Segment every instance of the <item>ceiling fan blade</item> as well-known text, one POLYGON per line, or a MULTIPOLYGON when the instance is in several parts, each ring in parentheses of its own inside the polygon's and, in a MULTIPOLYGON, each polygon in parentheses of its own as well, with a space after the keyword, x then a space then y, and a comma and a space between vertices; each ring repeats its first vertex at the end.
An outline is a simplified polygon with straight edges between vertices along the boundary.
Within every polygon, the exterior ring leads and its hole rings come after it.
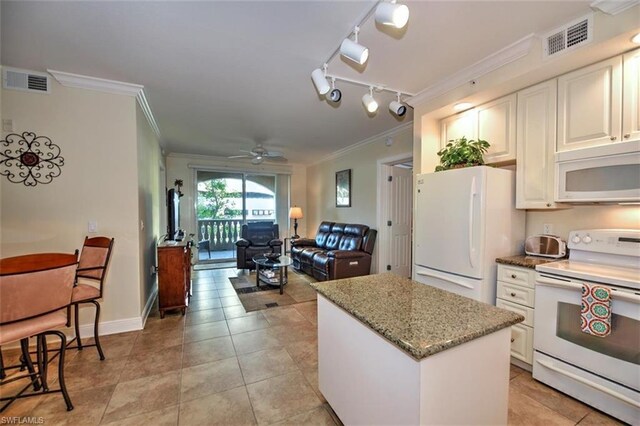
POLYGON ((286 162, 289 160, 284 157, 281 156, 277 157, 265 157, 266 162, 267 161, 274 162, 286 162))
POLYGON ((229 156, 226 158, 230 159, 245 158, 250 158, 253 156, 249 155, 237 155, 233 156, 229 156))
POLYGON ((263 155, 266 157, 282 157, 284 156, 283 152, 279 151, 268 151, 263 155))

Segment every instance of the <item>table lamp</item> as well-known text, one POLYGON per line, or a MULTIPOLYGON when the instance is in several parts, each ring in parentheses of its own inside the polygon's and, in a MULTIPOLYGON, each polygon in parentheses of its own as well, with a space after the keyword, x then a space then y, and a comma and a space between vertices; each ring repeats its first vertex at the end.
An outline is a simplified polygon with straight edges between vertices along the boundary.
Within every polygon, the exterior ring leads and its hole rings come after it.
POLYGON ((294 219, 294 234, 291 238, 299 238, 299 236, 297 233, 298 224, 297 220, 303 218, 303 213, 301 208, 296 206, 290 208, 289 213, 289 218, 294 219))

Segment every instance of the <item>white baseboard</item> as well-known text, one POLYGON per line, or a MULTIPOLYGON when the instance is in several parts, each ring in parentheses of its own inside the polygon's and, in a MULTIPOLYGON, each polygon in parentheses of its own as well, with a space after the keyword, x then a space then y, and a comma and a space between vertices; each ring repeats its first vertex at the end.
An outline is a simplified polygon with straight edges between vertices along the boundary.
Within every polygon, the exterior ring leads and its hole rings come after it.
POLYGON ((153 288, 151 293, 146 303, 142 313, 142 326, 144 329, 144 326, 152 308, 156 298, 158 294, 158 287, 156 283, 153 288))

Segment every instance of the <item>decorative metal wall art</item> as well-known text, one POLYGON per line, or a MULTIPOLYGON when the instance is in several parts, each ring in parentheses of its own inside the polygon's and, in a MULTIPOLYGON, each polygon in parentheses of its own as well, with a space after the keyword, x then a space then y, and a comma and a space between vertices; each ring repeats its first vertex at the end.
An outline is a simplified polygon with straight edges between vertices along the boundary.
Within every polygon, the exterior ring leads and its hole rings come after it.
POLYGON ((39 183, 48 184, 61 174, 61 168, 64 164, 64 158, 60 155, 61 151, 58 145, 54 144, 47 136, 37 136, 32 132, 24 132, 20 135, 12 133, 0 142, 0 175, 6 176, 11 183, 22 183, 26 186, 35 186, 39 183))

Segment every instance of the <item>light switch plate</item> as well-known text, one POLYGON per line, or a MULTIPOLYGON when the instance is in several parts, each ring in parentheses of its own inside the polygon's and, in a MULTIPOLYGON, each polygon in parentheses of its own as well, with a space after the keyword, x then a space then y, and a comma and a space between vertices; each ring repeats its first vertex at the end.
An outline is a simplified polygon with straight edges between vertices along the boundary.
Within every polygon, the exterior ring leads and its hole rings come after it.
POLYGON ((90 220, 88 223, 88 232, 91 233, 96 233, 98 232, 98 228, 97 221, 93 220, 90 220))

